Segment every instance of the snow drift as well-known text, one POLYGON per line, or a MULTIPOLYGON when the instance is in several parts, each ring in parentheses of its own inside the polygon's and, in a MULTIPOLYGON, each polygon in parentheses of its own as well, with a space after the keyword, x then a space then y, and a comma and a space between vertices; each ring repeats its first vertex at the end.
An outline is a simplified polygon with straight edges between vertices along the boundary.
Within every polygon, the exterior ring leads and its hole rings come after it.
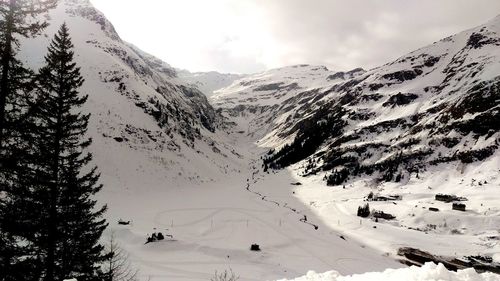
MULTIPOLYGON (((426 263, 424 266, 420 267, 413 266, 408 268, 396 269, 388 269, 382 272, 372 272, 363 274, 347 276, 341 276, 337 271, 331 271, 324 273, 316 273, 313 271, 308 272, 307 275, 294 279, 289 279, 287 280, 304 281, 355 281, 359 280, 370 281, 380 280, 389 281, 399 281, 403 280, 408 281, 426 281, 430 280, 449 281, 485 281, 500 280, 500 276, 492 273, 485 273, 479 274, 473 269, 460 270, 456 272, 448 271, 442 264, 426 263)), ((283 279, 279 281, 287 281, 283 279)))

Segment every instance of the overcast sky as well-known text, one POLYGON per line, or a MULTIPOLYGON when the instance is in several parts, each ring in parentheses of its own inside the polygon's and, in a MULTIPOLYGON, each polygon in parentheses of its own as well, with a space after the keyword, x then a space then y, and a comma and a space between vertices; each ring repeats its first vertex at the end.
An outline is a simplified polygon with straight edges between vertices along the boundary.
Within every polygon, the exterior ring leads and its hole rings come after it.
POLYGON ((90 0, 96 7, 105 13, 123 39, 177 67, 195 71, 206 71, 215 70, 221 72, 250 73, 292 64, 313 64, 324 65, 336 70, 348 70, 356 67, 371 68, 390 61, 408 52, 458 32, 484 23, 500 13, 500 0, 90 0))

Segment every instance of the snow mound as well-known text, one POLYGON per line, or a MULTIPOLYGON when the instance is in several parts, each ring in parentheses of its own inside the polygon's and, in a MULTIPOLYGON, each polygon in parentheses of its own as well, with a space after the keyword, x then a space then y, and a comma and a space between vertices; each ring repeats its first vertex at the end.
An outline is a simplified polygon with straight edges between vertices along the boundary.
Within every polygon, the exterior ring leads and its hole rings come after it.
MULTIPOLYGON (((438 281, 485 281, 500 280, 500 276, 492 273, 485 273, 479 274, 473 268, 456 271, 458 272, 448 271, 443 264, 426 263, 423 267, 412 266, 407 268, 395 269, 388 269, 383 272, 372 272, 363 274, 347 276, 341 276, 338 272, 334 271, 319 274, 312 271, 308 272, 307 275, 291 280, 298 281, 347 281, 370 280, 377 281, 381 280, 388 281, 399 281, 403 280, 408 281, 429 281, 433 280, 438 281)), ((278 281, 287 281, 285 278, 278 281)))

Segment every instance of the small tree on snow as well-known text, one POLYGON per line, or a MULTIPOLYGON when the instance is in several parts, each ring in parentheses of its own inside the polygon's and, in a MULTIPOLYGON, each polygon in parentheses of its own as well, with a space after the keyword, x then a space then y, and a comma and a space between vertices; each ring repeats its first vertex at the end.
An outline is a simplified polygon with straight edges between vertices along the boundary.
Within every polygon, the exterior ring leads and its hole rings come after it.
POLYGON ((138 270, 134 269, 131 264, 129 259, 129 255, 119 246, 115 239, 115 235, 113 233, 110 238, 109 242, 106 248, 106 259, 104 262, 104 281, 137 281, 138 270))
POLYGON ((358 207, 357 216, 365 218, 369 216, 370 214, 370 209, 369 204, 365 204, 364 206, 360 206, 358 207))
POLYGON ((214 275, 210 280, 211 281, 235 281, 239 280, 239 276, 236 275, 232 270, 233 269, 229 269, 229 271, 227 270, 222 271, 224 272, 219 273, 216 271, 214 275))

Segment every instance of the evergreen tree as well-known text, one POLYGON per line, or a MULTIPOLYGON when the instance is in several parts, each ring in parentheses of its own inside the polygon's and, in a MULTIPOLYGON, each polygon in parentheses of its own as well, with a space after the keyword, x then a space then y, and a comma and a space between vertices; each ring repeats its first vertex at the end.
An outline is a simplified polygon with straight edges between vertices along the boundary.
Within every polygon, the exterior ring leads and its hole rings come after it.
POLYGON ((42 30, 48 26, 47 22, 35 19, 38 15, 46 12, 57 4, 57 0, 6 0, 0 2, 0 52, 2 56, 0 62, 1 71, 0 82, 0 149, 3 145, 4 133, 8 124, 7 114, 8 100, 16 91, 20 81, 16 76, 21 72, 26 70, 19 61, 15 58, 19 45, 19 37, 24 37, 26 38, 38 36, 42 30))
MULTIPOLYGON (((35 199, 33 185, 29 184, 27 179, 32 177, 26 173, 26 177, 20 177, 19 184, 23 185, 21 189, 16 185, 9 194, 9 197, 2 200, 2 206, 0 215, 2 218, 2 227, 0 235, 0 273, 0 281, 34 280, 33 276, 38 276, 37 269, 37 260, 32 241, 36 234, 38 214, 36 210, 40 210, 40 204, 35 199)), ((22 170, 18 169, 19 173, 22 170)))
POLYGON ((361 217, 366 218, 370 215, 370 208, 368 203, 363 206, 360 206, 358 207, 357 216, 361 217))
POLYGON ((95 280, 100 273, 100 264, 104 259, 103 246, 98 243, 107 224, 102 217, 106 207, 95 210, 96 202, 92 196, 103 187, 98 183, 99 177, 97 169, 87 167, 93 156, 85 150, 91 143, 91 139, 85 137, 90 114, 83 114, 78 110, 86 101, 89 96, 79 94, 78 90, 84 82, 79 69, 73 61, 74 52, 67 26, 63 24, 51 43, 45 58, 46 64, 40 71, 38 93, 40 100, 32 119, 36 125, 38 137, 37 150, 39 156, 35 162, 38 167, 35 182, 39 185, 38 190, 47 195, 39 194, 38 198, 43 204, 40 233, 33 242, 37 247, 43 271, 42 278, 47 281, 60 280, 71 277, 80 281, 95 280))
POLYGON ((27 280, 23 274, 28 274, 33 267, 32 261, 27 257, 32 253, 24 237, 31 231, 28 222, 33 221, 29 213, 21 212, 21 209, 28 210, 33 214, 32 202, 24 198, 33 198, 27 195, 34 190, 27 184, 27 180, 32 173, 30 162, 31 145, 26 137, 32 133, 25 127, 24 118, 30 114, 30 106, 33 101, 32 90, 34 73, 25 67, 16 57, 19 46, 19 38, 37 36, 47 26, 46 22, 37 20, 36 16, 55 6, 56 0, 5 0, 0 2, 0 144, 0 273, 0 280, 27 280))

